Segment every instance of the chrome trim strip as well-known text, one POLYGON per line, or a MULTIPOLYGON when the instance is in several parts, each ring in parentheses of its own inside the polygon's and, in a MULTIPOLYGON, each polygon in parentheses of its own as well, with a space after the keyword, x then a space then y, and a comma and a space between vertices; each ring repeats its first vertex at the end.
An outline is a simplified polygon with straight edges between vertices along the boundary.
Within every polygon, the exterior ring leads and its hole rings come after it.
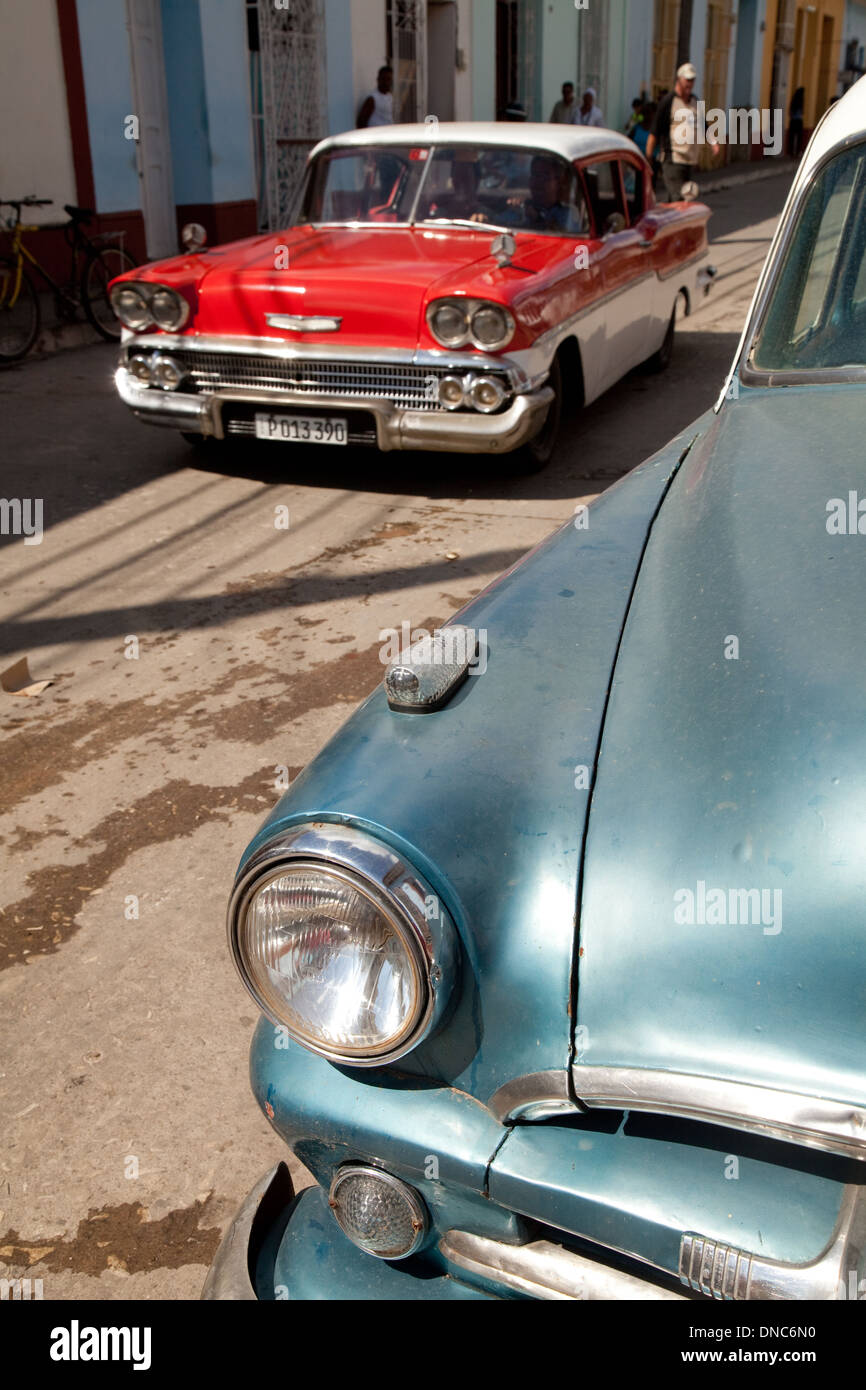
POLYGON ((487 1107, 501 1124, 509 1124, 521 1119, 543 1119, 557 1114, 580 1113, 585 1109, 573 1100, 570 1089, 568 1071, 564 1068, 560 1070, 543 1071, 518 1077, 499 1087, 487 1101, 487 1107))
POLYGON ((340 330, 343 317, 318 315, 308 316, 273 313, 266 313, 265 318, 268 324, 272 327, 299 332, 331 332, 340 330))
POLYGON ((866 1108, 842 1102, 750 1084, 697 1075, 640 1068, 608 1067, 575 1064, 572 1068, 572 1079, 576 1096, 586 1107, 647 1111, 722 1125, 866 1161, 866 1108))
POLYGON ((285 1209, 294 1197, 294 1188, 286 1163, 280 1162, 260 1179, 245 1198, 224 1235, 206 1277, 200 1298, 206 1301, 255 1301, 257 1297, 250 1275, 250 1264, 257 1254, 263 1237, 268 1233, 278 1212, 285 1209))
POLYGON ((461 961, 457 934, 444 904, 410 864, 383 842, 354 826, 323 821, 294 825, 260 847, 240 869, 228 904, 227 927, 230 953, 241 980, 260 1010, 279 1026, 286 1027, 286 1020, 272 1013, 260 996, 244 965, 238 939, 238 928, 252 894, 264 882, 296 860, 321 862, 340 877, 362 885, 366 896, 376 900, 398 929, 417 969, 421 995, 410 1030, 388 1049, 362 1055, 347 1055, 296 1037, 298 1044, 340 1065, 354 1067, 382 1067, 405 1055, 431 1034, 440 1023, 456 983, 461 961))
POLYGON ((866 1299, 866 1267, 866 1187, 850 1185, 845 1188, 835 1229, 824 1251, 813 1261, 795 1265, 772 1260, 692 1232, 685 1233, 681 1240, 679 1264, 681 1282, 693 1290, 718 1300, 731 1301, 796 1299, 827 1300, 866 1299))
POLYGON ((542 1300, 559 1301, 584 1300, 652 1301, 681 1301, 688 1296, 602 1264, 545 1240, 534 1241, 522 1246, 514 1246, 452 1228, 440 1239, 439 1251, 452 1265, 498 1284, 542 1300))

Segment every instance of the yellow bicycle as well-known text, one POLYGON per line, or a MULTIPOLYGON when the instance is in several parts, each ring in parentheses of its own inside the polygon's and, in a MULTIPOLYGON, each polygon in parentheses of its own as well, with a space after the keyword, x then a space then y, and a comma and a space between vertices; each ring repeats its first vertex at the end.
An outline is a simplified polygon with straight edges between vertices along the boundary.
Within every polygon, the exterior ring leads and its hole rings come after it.
POLYGON ((15 218, 6 225, 12 236, 11 256, 0 257, 0 363, 15 361, 26 355, 38 337, 41 319, 39 295, 30 272, 31 265, 53 291, 60 319, 75 319, 81 309, 99 334, 108 341, 120 341, 121 327, 111 307, 107 288, 113 279, 136 265, 134 258, 120 245, 108 243, 115 234, 109 233, 88 236, 83 227, 96 215, 92 211, 65 204, 69 220, 63 227, 71 253, 70 279, 64 286, 57 282, 23 242, 23 234, 41 229, 21 223, 21 208, 49 205, 53 200, 30 196, 16 201, 0 200, 0 207, 14 208, 15 218))

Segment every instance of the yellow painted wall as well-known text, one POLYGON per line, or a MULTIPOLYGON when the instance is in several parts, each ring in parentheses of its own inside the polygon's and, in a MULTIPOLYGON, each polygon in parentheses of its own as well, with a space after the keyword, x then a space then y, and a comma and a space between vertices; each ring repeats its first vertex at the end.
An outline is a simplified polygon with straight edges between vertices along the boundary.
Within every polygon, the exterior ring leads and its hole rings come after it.
MULTIPOLYGON (((818 106, 821 59, 821 38, 825 16, 833 19, 833 46, 830 67, 829 96, 837 92, 837 76, 842 60, 842 44, 845 37, 845 0, 812 0, 812 4, 798 3, 795 8, 794 39, 795 51, 792 57, 788 105, 797 86, 804 85, 805 91, 804 127, 808 130, 813 128, 823 112, 818 106), (806 38, 801 46, 802 66, 798 82, 796 43, 802 25, 806 26, 806 38)), ((777 19, 782 0, 768 0, 762 64, 761 105, 765 107, 769 106, 777 19)), ((787 125, 788 110, 785 115, 787 125)))

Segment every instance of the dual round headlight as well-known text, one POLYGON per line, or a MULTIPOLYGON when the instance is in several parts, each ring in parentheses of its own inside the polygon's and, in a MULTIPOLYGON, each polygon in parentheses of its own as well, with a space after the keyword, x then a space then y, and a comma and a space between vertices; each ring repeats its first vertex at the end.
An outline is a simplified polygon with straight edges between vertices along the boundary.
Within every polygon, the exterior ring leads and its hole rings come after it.
POLYGON ((427 322, 432 335, 440 345, 450 348, 458 348, 471 344, 482 350, 495 351, 505 347, 513 336, 515 329, 514 318, 505 307, 492 302, 474 299, 449 298, 433 301, 427 308, 427 322))
POLYGON ((383 845, 351 827, 322 824, 293 830, 253 862, 238 883, 229 908, 229 933, 233 955, 242 978, 261 1009, 305 1047, 340 1062, 363 1066, 381 1065, 405 1054, 432 1030, 441 1017, 454 974, 455 936, 444 908, 403 859, 383 845))
POLYGON ((166 331, 175 331, 182 327, 189 317, 189 303, 181 294, 170 288, 145 282, 126 282, 115 285, 110 294, 111 302, 114 312, 123 324, 134 331, 141 331, 153 324, 166 331))

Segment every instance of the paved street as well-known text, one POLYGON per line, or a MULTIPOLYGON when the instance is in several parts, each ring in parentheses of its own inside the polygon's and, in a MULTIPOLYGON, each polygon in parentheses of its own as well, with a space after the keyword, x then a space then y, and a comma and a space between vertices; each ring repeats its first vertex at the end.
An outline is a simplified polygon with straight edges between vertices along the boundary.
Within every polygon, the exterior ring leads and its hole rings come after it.
POLYGON ((275 799, 282 768, 293 778, 381 677, 382 629, 437 626, 526 550, 713 404, 729 366, 757 276, 787 190, 787 178, 774 177, 711 195, 716 288, 679 330, 673 366, 662 378, 633 374, 576 419, 549 470, 534 478, 503 478, 496 463, 467 457, 213 445, 193 452, 176 435, 137 424, 113 396, 114 347, 102 344, 68 350, 0 373, 4 497, 44 498, 43 544, 0 537, 0 671, 26 655, 33 678, 55 682, 32 700, 0 692, 0 842, 3 848, 0 921, 0 1272, 43 1277, 45 1298, 169 1298, 197 1296, 224 1225, 256 1178, 285 1152, 248 1092, 247 1047, 256 1012, 235 974, 225 946, 225 904, 239 854, 275 799))

